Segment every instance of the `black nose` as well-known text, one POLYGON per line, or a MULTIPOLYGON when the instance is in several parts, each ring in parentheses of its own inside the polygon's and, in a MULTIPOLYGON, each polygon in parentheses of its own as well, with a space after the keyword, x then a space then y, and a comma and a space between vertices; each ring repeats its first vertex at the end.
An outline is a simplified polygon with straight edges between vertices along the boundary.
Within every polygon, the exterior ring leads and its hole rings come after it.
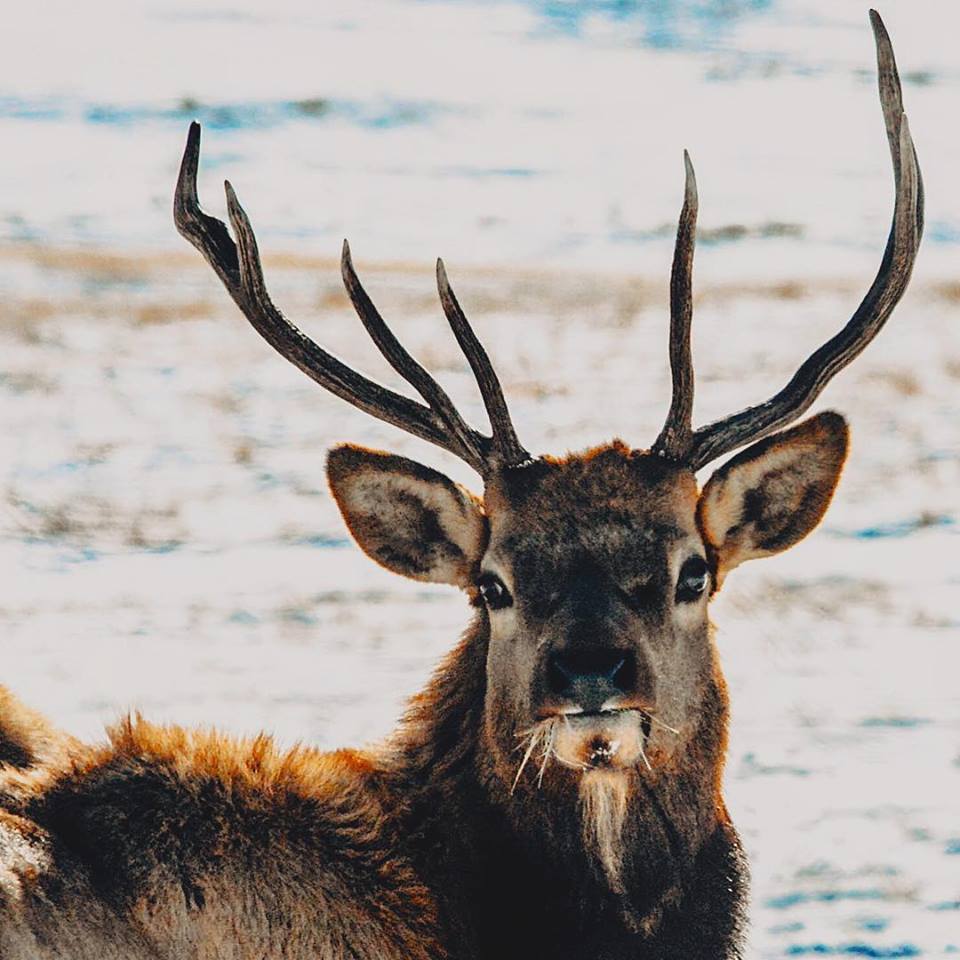
POLYGON ((598 712, 610 701, 616 701, 624 695, 635 691, 637 674, 635 657, 631 651, 602 648, 563 651, 552 654, 547 665, 547 682, 550 692, 587 712, 598 712))

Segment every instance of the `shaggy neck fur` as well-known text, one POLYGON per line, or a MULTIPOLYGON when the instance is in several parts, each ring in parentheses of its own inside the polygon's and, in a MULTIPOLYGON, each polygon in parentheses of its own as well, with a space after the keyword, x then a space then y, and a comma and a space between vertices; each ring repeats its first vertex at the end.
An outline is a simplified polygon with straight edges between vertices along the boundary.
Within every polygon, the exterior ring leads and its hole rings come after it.
POLYGON ((702 721, 673 768, 658 775, 590 773, 550 768, 539 788, 536 775, 522 779, 514 791, 493 760, 483 711, 487 647, 485 618, 482 611, 456 650, 445 661, 426 690, 415 699, 393 743, 390 778, 406 800, 405 829, 411 855, 437 899, 453 937, 451 952, 459 956, 658 957, 737 957, 746 874, 738 842, 720 797, 720 779, 726 742, 727 695, 718 669, 703 697, 702 721), (646 943, 648 952, 637 952, 637 942, 646 943))

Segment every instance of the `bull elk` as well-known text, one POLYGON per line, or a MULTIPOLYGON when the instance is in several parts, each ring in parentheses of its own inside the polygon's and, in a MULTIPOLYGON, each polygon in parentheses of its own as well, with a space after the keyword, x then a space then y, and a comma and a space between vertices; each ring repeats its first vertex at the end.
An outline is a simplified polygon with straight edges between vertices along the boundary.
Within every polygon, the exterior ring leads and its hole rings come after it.
POLYGON ((177 229, 203 254, 247 319, 276 350, 322 386, 362 410, 459 456, 483 478, 483 497, 406 458, 350 445, 334 447, 326 463, 332 493, 360 549, 388 569, 416 580, 457 585, 475 608, 472 623, 387 742, 367 750, 279 752, 265 736, 245 741, 128 718, 112 728, 106 745, 86 746, 59 734, 8 696, 0 702, 0 954, 5 960, 209 958, 461 958, 640 958, 710 960, 740 956, 748 870, 721 794, 729 704, 706 609, 710 598, 739 563, 783 551, 809 533, 824 516, 849 446, 844 418, 826 411, 784 431, 877 334, 908 285, 922 230, 922 187, 890 41, 873 11, 881 100, 896 181, 893 222, 878 276, 847 325, 809 357, 776 396, 704 427, 692 429, 691 274, 698 199, 689 157, 670 285, 672 400, 664 426, 648 451, 617 440, 576 455, 533 457, 519 442, 499 381, 438 260, 437 280, 444 313, 476 378, 490 420, 490 436, 468 425, 443 389, 397 340, 363 289, 345 243, 341 270, 349 296, 373 342, 424 401, 416 401, 371 381, 334 358, 283 317, 267 293, 253 230, 229 183, 225 191, 234 240, 224 223, 200 211, 196 191, 200 130, 191 126, 173 205, 177 229), (698 490, 694 471, 748 443, 698 490))

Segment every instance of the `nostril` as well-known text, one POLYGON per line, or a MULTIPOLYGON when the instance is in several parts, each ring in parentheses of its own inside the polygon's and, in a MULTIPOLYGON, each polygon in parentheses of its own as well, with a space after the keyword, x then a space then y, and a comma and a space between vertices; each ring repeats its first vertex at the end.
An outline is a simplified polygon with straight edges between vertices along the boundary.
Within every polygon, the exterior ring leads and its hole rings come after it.
POLYGON ((633 691, 636 681, 636 663, 634 655, 630 651, 604 649, 566 651, 550 655, 547 666, 547 682, 551 693, 560 695, 571 693, 581 681, 588 680, 611 686, 621 692, 633 691))

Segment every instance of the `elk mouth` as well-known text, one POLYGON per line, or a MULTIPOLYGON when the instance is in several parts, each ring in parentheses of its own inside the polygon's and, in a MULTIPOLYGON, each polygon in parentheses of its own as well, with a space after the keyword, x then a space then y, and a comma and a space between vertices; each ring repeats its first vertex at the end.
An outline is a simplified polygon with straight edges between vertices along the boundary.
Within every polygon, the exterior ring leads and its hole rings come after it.
POLYGON ((584 762, 588 770, 612 769, 620 765, 623 759, 634 759, 633 754, 638 752, 643 765, 650 771, 651 767, 645 751, 651 735, 653 722, 651 714, 642 708, 625 706, 591 711, 580 711, 572 714, 564 713, 562 719, 576 727, 599 727, 598 732, 591 737, 583 751, 584 762), (633 717, 639 718, 639 729, 634 750, 619 737, 611 736, 610 730, 603 730, 603 726, 620 726, 615 722, 621 718, 628 720, 633 717), (625 751, 629 757, 620 756, 625 751))
POLYGON ((595 771, 619 772, 637 768, 650 772, 654 770, 646 751, 654 725, 662 725, 651 712, 641 706, 624 704, 589 711, 573 706, 542 713, 532 728, 517 734, 521 742, 517 748, 523 754, 513 783, 514 790, 529 763, 536 772, 537 787, 542 784, 545 772, 552 763, 587 775, 595 771))
MULTIPOLYGON (((541 722, 556 718, 568 723, 578 723, 596 721, 602 722, 618 716, 637 714, 640 719, 640 728, 645 742, 649 740, 654 720, 652 713, 643 707, 632 705, 605 705, 598 710, 585 710, 576 706, 542 712, 538 718, 541 722)), ((665 727, 674 732, 673 728, 665 727)))
POLYGON ((652 728, 653 720, 652 715, 642 707, 634 706, 615 706, 611 707, 604 707, 598 710, 585 710, 576 707, 549 713, 545 715, 544 719, 551 716, 558 716, 567 721, 575 721, 595 719, 606 719, 614 716, 628 714, 639 714, 641 721, 641 728, 645 738, 649 738, 652 728))

